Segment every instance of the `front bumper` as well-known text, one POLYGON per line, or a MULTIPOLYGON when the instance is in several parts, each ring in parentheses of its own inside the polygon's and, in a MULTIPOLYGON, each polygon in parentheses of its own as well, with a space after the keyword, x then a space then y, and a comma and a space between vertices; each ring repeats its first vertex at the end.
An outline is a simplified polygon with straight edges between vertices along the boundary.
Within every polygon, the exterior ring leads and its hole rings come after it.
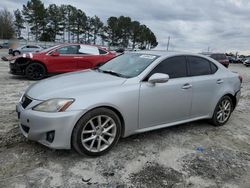
MULTIPOLYGON (((81 111, 71 111, 52 113, 40 112, 32 110, 29 105, 24 109, 19 102, 16 107, 16 110, 18 114, 19 124, 20 129, 23 135, 30 140, 36 141, 50 148, 57 149, 71 149, 71 134, 74 127, 80 117, 81 117, 82 113, 81 111), (47 136, 52 133, 52 140, 50 135, 49 137, 47 136)), ((41 101, 33 101, 32 104, 37 104, 41 101)))
POLYGON ((25 73, 24 72, 24 68, 23 70, 22 66, 19 66, 14 62, 15 63, 11 62, 9 64, 9 69, 11 70, 8 72, 14 75, 24 75, 25 73))

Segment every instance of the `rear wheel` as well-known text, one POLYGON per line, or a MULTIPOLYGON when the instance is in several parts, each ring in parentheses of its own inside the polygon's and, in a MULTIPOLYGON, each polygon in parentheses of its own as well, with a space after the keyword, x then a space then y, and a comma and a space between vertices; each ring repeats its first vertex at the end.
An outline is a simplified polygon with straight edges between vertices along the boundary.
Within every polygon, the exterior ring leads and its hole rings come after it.
POLYGON ((45 77, 46 73, 46 69, 45 68, 42 64, 34 62, 34 63, 29 64, 26 68, 25 71, 25 75, 28 79, 33 80, 39 80, 45 77))
POLYGON ((221 98, 216 107, 214 111, 214 112, 213 116, 211 120, 212 124, 216 126, 221 126, 225 124, 228 121, 233 110, 233 104, 231 98, 229 96, 225 96, 221 98))
POLYGON ((118 141, 121 133, 121 123, 119 117, 111 110, 104 108, 98 108, 87 113, 79 120, 74 129, 72 135, 72 144, 74 148, 78 153, 93 156, 98 156, 103 154, 110 150, 118 141))

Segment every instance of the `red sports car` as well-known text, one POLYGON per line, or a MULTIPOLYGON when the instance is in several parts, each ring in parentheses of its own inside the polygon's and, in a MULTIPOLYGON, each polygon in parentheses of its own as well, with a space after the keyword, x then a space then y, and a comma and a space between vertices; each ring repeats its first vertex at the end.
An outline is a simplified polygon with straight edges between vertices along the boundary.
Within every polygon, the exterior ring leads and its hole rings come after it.
POLYGON ((77 44, 62 44, 64 45, 59 45, 49 48, 37 53, 28 53, 18 56, 7 58, 6 59, 10 61, 10 73, 16 75, 23 75, 32 80, 37 80, 41 79, 50 74, 62 73, 80 70, 92 68, 104 63, 109 60, 116 56, 116 54, 108 51, 101 47, 89 45, 77 44))

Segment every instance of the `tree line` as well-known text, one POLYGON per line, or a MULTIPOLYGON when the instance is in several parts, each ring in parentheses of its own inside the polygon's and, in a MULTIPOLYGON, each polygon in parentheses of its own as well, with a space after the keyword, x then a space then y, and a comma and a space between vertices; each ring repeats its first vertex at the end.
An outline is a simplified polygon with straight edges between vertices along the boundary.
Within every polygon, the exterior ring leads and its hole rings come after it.
POLYGON ((22 10, 18 9, 14 11, 14 18, 13 27, 18 38, 21 37, 22 30, 28 26, 35 40, 46 41, 55 41, 57 40, 71 42, 80 42, 88 44, 96 44, 98 38, 101 42, 103 46, 106 42, 111 46, 115 46, 126 47, 130 46, 133 48, 137 47, 142 48, 154 48, 158 43, 155 34, 145 25, 133 20, 129 17, 124 16, 116 17, 112 16, 107 19, 106 23, 103 23, 97 15, 91 17, 86 15, 85 12, 71 5, 61 5, 51 4, 47 7, 45 7, 41 0, 29 0, 26 5, 23 5, 22 10))

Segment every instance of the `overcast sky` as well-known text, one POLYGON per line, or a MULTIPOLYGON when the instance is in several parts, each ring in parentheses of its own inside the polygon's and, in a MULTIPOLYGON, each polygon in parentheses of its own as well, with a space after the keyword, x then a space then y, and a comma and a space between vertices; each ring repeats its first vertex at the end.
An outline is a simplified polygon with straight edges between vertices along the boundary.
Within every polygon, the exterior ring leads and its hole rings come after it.
MULTIPOLYGON (((250 0, 166 0, 127 0, 123 1, 113 0, 107 0, 103 1, 99 0, 73 0, 69 1, 63 0, 43 0, 46 7, 50 4, 54 3, 58 5, 63 4, 70 4, 81 9, 89 16, 97 15, 104 21, 111 16, 121 16, 119 15, 130 16, 133 20, 137 20, 146 25, 155 33, 159 43, 158 48, 162 49, 166 49, 168 37, 170 35, 170 50, 181 51, 194 51, 196 52, 207 51, 208 47, 214 52, 239 51, 243 53, 250 53, 250 0)), ((18 8, 22 10, 22 5, 27 3, 27 0, 1 0, 0 4, 0 8, 7 8, 10 12, 18 8)))

